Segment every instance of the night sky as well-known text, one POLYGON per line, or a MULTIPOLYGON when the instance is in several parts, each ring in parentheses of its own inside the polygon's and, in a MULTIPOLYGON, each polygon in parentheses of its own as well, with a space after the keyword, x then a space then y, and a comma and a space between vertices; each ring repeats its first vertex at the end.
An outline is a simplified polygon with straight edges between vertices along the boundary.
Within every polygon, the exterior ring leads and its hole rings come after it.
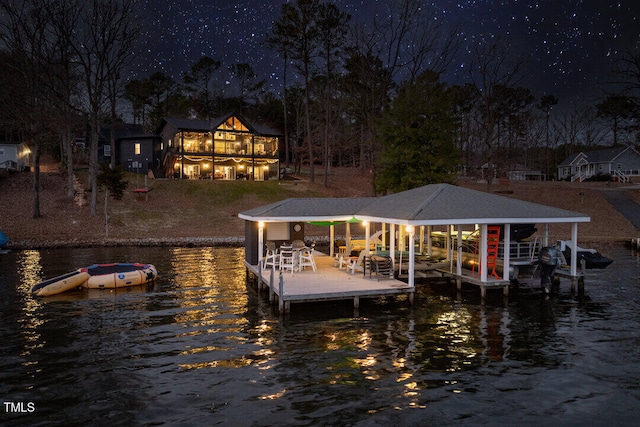
MULTIPOLYGON (((537 95, 552 94, 564 101, 578 99, 589 101, 601 95, 596 84, 609 81, 609 65, 613 57, 622 49, 630 49, 640 42, 640 2, 633 0, 614 1, 606 0, 551 0, 529 1, 507 0, 497 1, 487 0, 465 1, 442 0, 430 2, 439 18, 462 29, 460 36, 469 45, 481 35, 494 34, 509 39, 517 49, 531 59, 530 67, 533 71, 527 86, 537 95)), ((279 18, 281 6, 286 0, 257 1, 209 0, 141 0, 143 33, 140 43, 142 52, 135 77, 142 78, 154 71, 162 71, 180 82, 182 74, 201 57, 205 55, 221 61, 224 66, 247 61, 276 91, 280 88, 282 61, 262 44, 273 22, 279 18)), ((335 0, 337 5, 352 16, 352 20, 369 23, 375 14, 384 13, 386 0, 335 0)), ((446 80, 455 80, 455 76, 467 76, 463 66, 469 62, 463 51, 451 67, 446 80)))

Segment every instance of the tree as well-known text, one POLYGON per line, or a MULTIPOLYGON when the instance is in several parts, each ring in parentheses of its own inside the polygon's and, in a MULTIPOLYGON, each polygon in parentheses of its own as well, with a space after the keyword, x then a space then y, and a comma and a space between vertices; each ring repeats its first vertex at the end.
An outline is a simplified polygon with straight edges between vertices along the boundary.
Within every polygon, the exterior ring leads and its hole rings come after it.
POLYGON ((492 192, 492 183, 495 173, 495 163, 494 155, 495 145, 499 140, 499 125, 504 113, 500 92, 505 88, 514 88, 520 85, 524 77, 524 71, 525 63, 522 57, 516 57, 511 54, 509 44, 504 40, 497 37, 491 37, 487 39, 479 40, 473 47, 469 71, 471 80, 478 90, 479 97, 477 105, 478 112, 477 117, 477 123, 480 134, 480 138, 484 145, 487 168, 487 191, 492 192))
POLYGON ((169 115, 186 116, 193 112, 192 108, 199 112, 204 111, 200 104, 189 101, 182 93, 180 86, 170 77, 161 72, 155 72, 148 77, 142 80, 132 80, 125 87, 124 97, 131 103, 134 119, 142 123, 147 130, 152 131, 160 122, 165 117, 169 115))
POLYGON ((634 117, 636 108, 632 99, 624 95, 609 95, 606 99, 596 105, 597 113, 598 117, 607 122, 613 134, 613 144, 615 147, 618 143, 618 137, 619 133, 624 127, 624 123, 634 117))
MULTIPOLYGON (((370 81, 375 79, 377 90, 369 100, 377 99, 379 103, 374 109, 380 108, 386 102, 385 97, 391 97, 398 81, 414 80, 422 73, 429 71, 439 74, 443 73, 449 66, 458 49, 460 39, 454 29, 450 29, 444 24, 447 20, 433 18, 438 16, 436 9, 423 0, 386 0, 382 2, 386 7, 383 13, 377 14, 370 25, 355 25, 352 29, 352 39, 353 51, 349 56, 367 60, 362 65, 368 64, 374 65, 372 61, 380 61, 380 68, 377 64, 370 70, 378 74, 366 77, 370 81)), ((357 123, 359 136, 353 139, 360 143, 360 156, 359 163, 361 168, 370 167, 375 175, 375 157, 379 147, 374 146, 376 142, 373 121, 357 123)))
POLYGON ((139 123, 146 127, 148 126, 147 113, 147 107, 151 104, 150 97, 151 95, 149 91, 146 82, 142 80, 135 79, 130 81, 125 85, 124 94, 125 99, 130 102, 131 106, 134 123, 139 123))
POLYGON ((382 59, 385 65, 391 72, 391 77, 397 81, 406 79, 413 80, 422 72, 429 70, 439 74, 445 71, 457 53, 460 43, 459 32, 454 29, 447 29, 444 19, 434 19, 437 13, 434 7, 425 4, 424 0, 386 0, 386 13, 381 13, 374 18, 372 29, 366 36, 366 51, 371 50, 374 54, 382 59))
POLYGON ((91 0, 86 2, 79 1, 77 5, 81 11, 79 24, 74 33, 75 35, 72 47, 76 61, 82 72, 85 111, 89 119, 90 135, 89 184, 92 193, 90 202, 91 214, 95 216, 97 212, 98 141, 100 132, 101 116, 109 99, 108 86, 121 76, 127 61, 133 51, 133 44, 137 36, 134 12, 134 0, 91 0))
POLYGON ((529 89, 521 87, 504 87, 500 85, 496 87, 496 94, 499 99, 500 119, 499 124, 503 130, 499 132, 499 136, 506 133, 506 142, 503 147, 500 147, 501 138, 498 138, 498 148, 503 156, 501 164, 508 167, 512 164, 516 152, 524 134, 527 126, 529 126, 528 120, 531 115, 531 105, 535 98, 529 89))
POLYGON ((549 129, 551 112, 554 106, 558 104, 558 100, 555 96, 551 95, 543 95, 536 107, 544 114, 545 118, 545 144, 548 148, 549 144, 549 129))
POLYGON ((428 184, 451 181, 458 157, 454 141, 456 125, 454 111, 454 96, 444 83, 440 82, 436 73, 426 72, 418 76, 414 82, 409 81, 402 86, 388 113, 382 117, 379 127, 379 135, 383 149, 377 164, 376 187, 378 191, 383 193, 389 191, 398 192, 428 184))
POLYGON ((174 79, 161 72, 154 72, 145 80, 146 90, 149 95, 150 103, 150 110, 149 119, 151 127, 155 127, 169 112, 172 105, 171 100, 173 95, 178 92, 178 86, 174 79))
POLYGON ((379 148, 374 146, 375 141, 375 123, 390 103, 391 79, 389 70, 385 68, 380 58, 376 57, 371 51, 363 53, 356 49, 352 49, 345 65, 346 72, 341 80, 340 92, 343 96, 344 112, 350 120, 354 127, 352 140, 354 156, 357 152, 358 166, 363 169, 366 165, 372 165, 374 153, 379 148))
POLYGON ((190 73, 184 75, 183 81, 191 91, 196 99, 200 99, 199 108, 196 108, 200 116, 209 121, 213 116, 213 110, 211 88, 216 70, 220 69, 221 65, 220 61, 216 61, 209 57, 203 56, 198 62, 191 67, 190 73))
POLYGON ((634 105, 638 108, 637 112, 640 111, 640 46, 636 45, 634 49, 624 50, 616 61, 616 66, 614 72, 616 92, 623 93, 630 98, 634 105))
POLYGON ((239 63, 231 66, 230 70, 233 77, 236 81, 238 85, 239 101, 239 113, 242 114, 244 105, 247 97, 256 93, 264 86, 266 80, 258 80, 253 68, 247 63, 239 63))
POLYGON ((320 41, 320 55, 324 60, 326 84, 324 88, 324 126, 323 143, 324 149, 323 153, 324 173, 324 188, 328 187, 328 181, 330 172, 331 160, 331 150, 330 143, 331 139, 332 107, 333 109, 334 86, 336 66, 341 60, 343 54, 347 31, 348 20, 351 19, 349 15, 340 11, 334 3, 321 3, 319 6, 317 22, 318 34, 320 41))
POLYGON ((270 35, 267 36, 267 44, 279 54, 280 54, 283 60, 283 84, 282 95, 283 113, 284 135, 285 163, 287 168, 290 166, 291 160, 290 154, 291 150, 289 138, 288 117, 289 111, 288 113, 287 93, 288 89, 287 80, 288 76, 289 52, 292 48, 291 45, 291 41, 286 31, 286 26, 284 22, 278 20, 275 24, 270 35))
POLYGON ((451 88, 455 101, 456 118, 458 122, 457 138, 458 142, 458 149, 461 156, 461 163, 463 166, 463 170, 466 174, 467 167, 471 166, 471 161, 473 153, 476 147, 477 133, 474 126, 475 120, 476 108, 480 95, 476 86, 468 83, 461 86, 455 85, 451 88))
POLYGON ((121 167, 119 166, 113 168, 107 163, 102 163, 100 166, 100 170, 97 176, 97 182, 99 187, 104 188, 105 195, 104 204, 105 225, 106 235, 107 239, 109 236, 109 226, 108 203, 108 199, 110 195, 114 200, 121 200, 128 183, 124 178, 124 173, 121 167))
POLYGON ((315 169, 314 142, 312 137, 310 103, 310 84, 312 76, 314 61, 317 57, 318 45, 318 34, 317 21, 319 9, 319 0, 298 0, 295 4, 286 3, 282 5, 280 19, 275 22, 273 29, 273 37, 279 39, 279 46, 286 46, 288 52, 296 67, 301 73, 303 78, 305 95, 305 138, 307 142, 310 168, 310 182, 315 182, 315 169))
POLYGON ((52 141, 50 137, 54 132, 52 124, 55 120, 57 111, 53 108, 56 98, 52 88, 51 76, 59 59, 57 47, 60 41, 52 29, 51 16, 48 11, 55 6, 55 2, 44 0, 0 0, 0 9, 3 16, 0 22, 0 39, 5 50, 5 61, 2 65, 5 69, 7 80, 3 80, 3 113, 6 121, 11 123, 11 128, 19 131, 33 152, 33 218, 41 217, 40 206, 40 157, 46 143, 52 141))

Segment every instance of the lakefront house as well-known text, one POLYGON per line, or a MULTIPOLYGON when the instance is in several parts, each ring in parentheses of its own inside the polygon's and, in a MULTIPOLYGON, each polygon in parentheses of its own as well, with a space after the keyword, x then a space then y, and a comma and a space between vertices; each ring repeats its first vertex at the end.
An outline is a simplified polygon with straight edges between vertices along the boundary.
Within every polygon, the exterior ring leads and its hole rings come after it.
POLYGON ((582 181, 598 175, 611 176, 612 179, 627 183, 631 177, 636 177, 640 176, 640 153, 632 147, 629 146, 625 147, 619 147, 590 151, 583 151, 575 153, 570 156, 558 165, 558 180, 582 181))
POLYGON ((252 124, 238 114, 229 114, 211 121, 169 118, 163 120, 156 133, 162 137, 163 151, 162 167, 164 176, 180 179, 209 179, 232 180, 243 179, 257 181, 279 179, 279 142, 282 135, 268 127, 252 124))

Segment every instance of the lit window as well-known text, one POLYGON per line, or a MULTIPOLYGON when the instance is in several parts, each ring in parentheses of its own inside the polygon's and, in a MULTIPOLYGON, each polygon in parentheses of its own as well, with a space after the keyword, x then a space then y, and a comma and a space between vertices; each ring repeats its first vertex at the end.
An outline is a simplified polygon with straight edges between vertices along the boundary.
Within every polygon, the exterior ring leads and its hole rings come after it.
POLYGON ((139 143, 135 143, 135 155, 140 155, 141 153, 141 144, 139 143))

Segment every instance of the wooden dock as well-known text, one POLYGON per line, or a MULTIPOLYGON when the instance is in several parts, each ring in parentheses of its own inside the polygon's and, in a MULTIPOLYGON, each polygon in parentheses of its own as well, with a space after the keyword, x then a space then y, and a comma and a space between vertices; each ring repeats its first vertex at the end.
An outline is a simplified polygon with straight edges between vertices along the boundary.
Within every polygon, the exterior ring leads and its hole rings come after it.
POLYGON ((380 278, 359 272, 352 274, 335 266, 333 258, 321 252, 315 251, 313 253, 317 268, 316 272, 309 268, 291 273, 269 268, 263 271, 256 265, 251 265, 245 262, 246 268, 257 278, 259 288, 268 287, 270 301, 274 304, 277 297, 280 313, 290 313, 291 303, 298 303, 333 300, 354 300, 354 308, 358 309, 360 298, 373 298, 384 296, 405 294, 409 296, 409 302, 413 303, 415 288, 402 281, 389 278, 380 278))

